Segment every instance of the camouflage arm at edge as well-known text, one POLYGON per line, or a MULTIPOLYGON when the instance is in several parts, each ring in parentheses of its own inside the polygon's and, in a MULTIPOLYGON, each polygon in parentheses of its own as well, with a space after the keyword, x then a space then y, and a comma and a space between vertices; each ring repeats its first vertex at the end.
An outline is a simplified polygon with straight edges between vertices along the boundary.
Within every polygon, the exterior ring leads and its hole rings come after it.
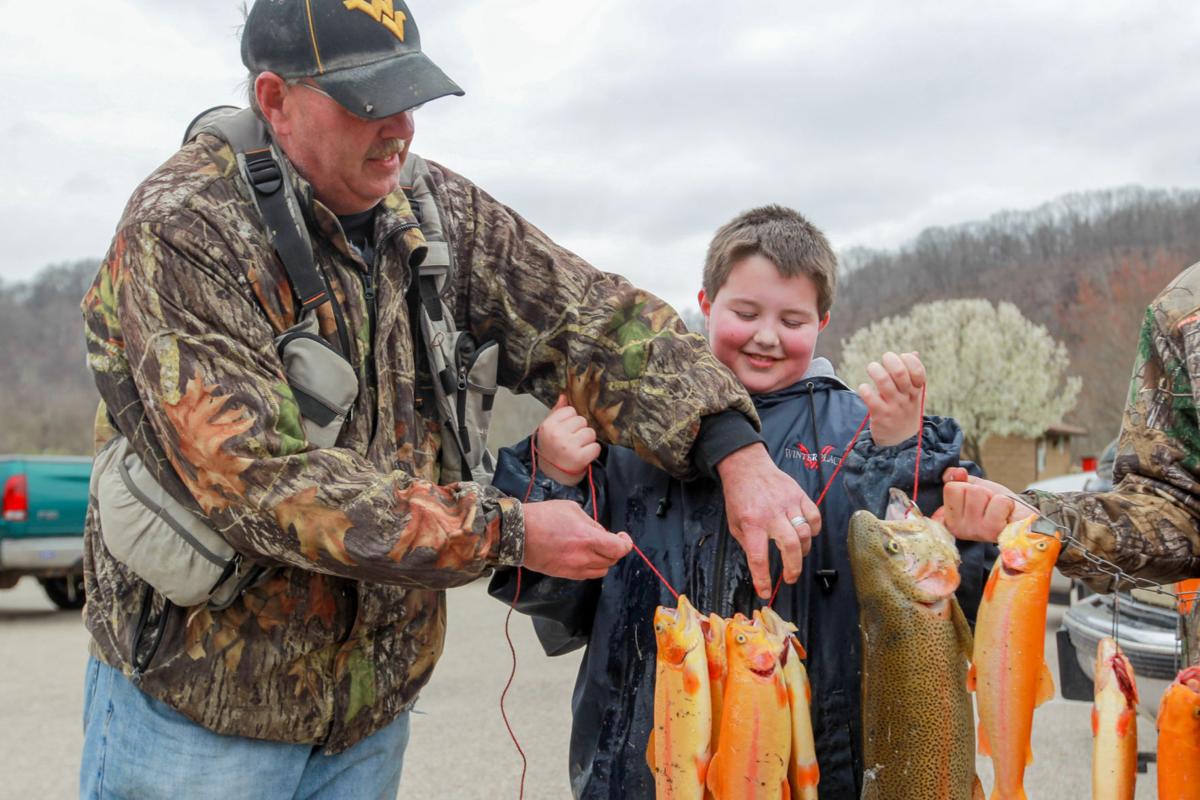
MULTIPOLYGON (((1197 316, 1200 274, 1195 266, 1182 273, 1149 307, 1139 338, 1139 346, 1114 469, 1118 485, 1112 492, 1063 494, 1035 493, 1034 499, 1041 512, 1070 529, 1087 550, 1119 566, 1124 572, 1154 581, 1169 582, 1200 575, 1200 423, 1197 416, 1197 397, 1200 392, 1200 320, 1197 316)), ((1112 578, 1084 557, 1078 547, 1064 546, 1058 565, 1064 574, 1084 579, 1102 592, 1112 589, 1112 578)))

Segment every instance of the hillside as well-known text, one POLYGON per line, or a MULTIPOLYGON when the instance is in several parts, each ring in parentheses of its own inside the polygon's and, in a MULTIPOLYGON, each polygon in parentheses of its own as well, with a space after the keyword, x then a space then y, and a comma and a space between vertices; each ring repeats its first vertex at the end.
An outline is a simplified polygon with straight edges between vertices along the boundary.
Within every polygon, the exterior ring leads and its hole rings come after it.
POLYGON ((832 321, 822 337, 822 350, 837 362, 842 341, 860 327, 880 318, 902 313, 918 302, 965 297, 1010 301, 1069 348, 1072 373, 1084 378, 1079 404, 1067 420, 1090 429, 1090 436, 1075 442, 1075 455, 1098 454, 1118 430, 1135 350, 1136 334, 1148 301, 1182 269, 1200 259, 1200 192, 1126 188, 1068 195, 1029 211, 997 213, 986 221, 926 230, 909 244, 895 251, 852 251, 843 255, 843 270, 832 321))
MULTIPOLYGON (((1182 269, 1200 258, 1200 192, 1130 188, 1069 195, 1030 211, 998 213, 985 221, 923 231, 912 243, 893 251, 852 250, 842 255, 843 270, 832 322, 821 339, 822 352, 837 361, 842 340, 861 326, 928 300, 971 297, 1011 301, 1067 345, 1072 355, 1072 373, 1084 378, 1080 403, 1067 420, 1090 429, 1092 436, 1076 443, 1076 454, 1098 453, 1118 429, 1134 353, 1135 336, 1147 302, 1182 269)), ((0 364, 4 365, 0 402, 7 423, 0 427, 0 452, 90 453, 96 393, 85 364, 79 301, 97 269, 97 260, 49 266, 28 283, 0 284, 0 364)), ((501 398, 491 441, 505 442, 527 433, 544 412, 533 400, 501 398)))
POLYGON ((0 426, 0 452, 91 454, 91 430, 96 408, 96 391, 85 362, 83 327, 79 304, 98 267, 97 259, 46 267, 29 283, 0 285, 0 394, 0 411, 6 424, 0 426))

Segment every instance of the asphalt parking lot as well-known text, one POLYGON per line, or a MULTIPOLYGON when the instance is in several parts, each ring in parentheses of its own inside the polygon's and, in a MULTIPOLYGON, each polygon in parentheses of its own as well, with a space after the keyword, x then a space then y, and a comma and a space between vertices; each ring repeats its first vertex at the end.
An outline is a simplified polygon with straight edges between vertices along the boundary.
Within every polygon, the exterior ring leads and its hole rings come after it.
MULTIPOLYGON (((414 721, 400 798, 517 799, 522 764, 501 719, 499 699, 511 668, 511 657, 503 634, 505 607, 487 597, 480 583, 450 592, 449 637, 446 652, 421 700, 414 721)), ((0 704, 4 710, 0 730, 0 799, 69 798, 76 797, 83 675, 88 637, 77 613, 56 611, 33 580, 25 579, 14 589, 0 593, 0 704)), ((570 797, 566 776, 570 694, 579 655, 549 659, 541 655, 527 620, 514 616, 512 628, 519 670, 505 706, 529 761, 524 797, 534 800, 570 797)), ((1090 796, 1090 704, 1054 699, 1037 711, 1033 744, 1035 760, 1027 772, 1025 787, 1031 800, 1076 800, 1090 796)), ((1047 636, 1047 659, 1056 673, 1053 633, 1063 609, 1052 605, 1047 636)), ((1153 751, 1155 739, 1152 721, 1139 718, 1140 749, 1153 751)), ((1139 778, 1137 799, 1154 798, 1154 766, 1139 778)), ((979 771, 985 787, 991 787, 990 762, 980 759, 979 771)))

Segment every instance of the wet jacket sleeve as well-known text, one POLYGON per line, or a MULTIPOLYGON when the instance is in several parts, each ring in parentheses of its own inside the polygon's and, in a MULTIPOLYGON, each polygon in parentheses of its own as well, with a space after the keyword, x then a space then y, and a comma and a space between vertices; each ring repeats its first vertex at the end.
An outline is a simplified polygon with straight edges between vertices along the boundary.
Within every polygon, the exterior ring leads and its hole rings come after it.
MULTIPOLYGON (((872 440, 869 429, 865 429, 847 458, 845 484, 853 509, 865 509, 882 518, 886 511, 890 489, 896 487, 911 497, 917 468, 917 440, 915 436, 894 446, 879 447, 872 440)), ((923 514, 932 515, 942 504, 942 473, 951 466, 963 466, 970 474, 981 476, 982 472, 974 462, 960 460, 963 437, 961 429, 955 419, 928 415, 923 422, 917 502, 923 514)), ((958 540, 957 545, 962 559, 957 597, 967 619, 973 625, 986 580, 998 553, 996 545, 958 540)))
POLYGON ((1063 546, 1057 567, 1068 576, 1087 580, 1096 590, 1111 591, 1112 579, 1084 557, 1086 551, 1116 564, 1126 573, 1165 583, 1200 576, 1200 424, 1196 413, 1200 396, 1200 317, 1196 312, 1200 273, 1195 265, 1187 270, 1152 303, 1142 328, 1133 377, 1114 466, 1115 490, 1106 493, 1030 494, 1031 499, 1047 517, 1067 527, 1079 544, 1063 546))
POLYGON ((465 179, 441 167, 430 164, 454 236, 458 286, 458 312, 479 341, 501 340, 500 382, 515 391, 529 393, 551 406, 564 387, 573 405, 606 443, 623 445, 678 478, 699 473, 692 451, 702 419, 733 408, 758 427, 758 418, 743 386, 712 354, 701 334, 690 333, 670 306, 618 276, 596 270, 465 179))
MULTIPOLYGON (((546 654, 552 656, 572 652, 588 643, 601 588, 601 580, 578 581, 552 577, 524 568, 501 568, 496 571, 489 584, 489 594, 532 618, 535 632, 546 654)), ((530 474, 530 442, 528 438, 516 445, 499 451, 493 485, 508 494, 534 502, 546 500, 563 499, 579 503, 589 510, 591 501, 580 486, 564 486, 539 473, 535 479, 530 474)))
POLYGON ((491 565, 519 564, 523 557, 523 519, 519 503, 471 483, 442 487, 400 471, 381 471, 352 449, 310 449, 299 426, 298 408, 273 345, 273 333, 245 285, 236 279, 242 270, 218 232, 201 219, 185 216, 174 222, 130 223, 118 233, 98 280, 84 300, 88 357, 100 394, 142 458, 169 491, 190 504, 237 549, 255 559, 375 582, 438 588, 466 583, 491 565))

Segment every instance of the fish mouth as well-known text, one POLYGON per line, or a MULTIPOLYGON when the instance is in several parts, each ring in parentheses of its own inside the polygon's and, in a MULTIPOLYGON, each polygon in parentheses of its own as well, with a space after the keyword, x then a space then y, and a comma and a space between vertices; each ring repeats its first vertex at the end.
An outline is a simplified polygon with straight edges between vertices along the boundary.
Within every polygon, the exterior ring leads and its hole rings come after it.
POLYGON ((1111 656, 1109 663, 1114 675, 1118 687, 1130 707, 1136 706, 1139 700, 1135 682, 1126 657, 1122 654, 1111 656))
POLYGON ((1027 573, 1031 565, 1028 555, 1020 549, 1015 548, 1013 549, 1002 550, 999 561, 1004 574, 1009 577, 1018 577, 1027 573))
POLYGON ((749 667, 750 672, 765 679, 770 679, 774 674, 776 667, 772 666, 765 669, 758 669, 753 667, 749 667))
POLYGON ((683 665, 689 655, 695 650, 698 645, 694 644, 684 650, 678 660, 679 661, 668 662, 673 666, 678 667, 683 665))
POLYGON ((926 601, 918 600, 917 603, 921 606, 936 614, 943 614, 949 609, 949 598, 945 597, 941 597, 931 601, 926 601))
POLYGON ((959 587, 961 580, 958 568, 947 565, 934 565, 927 569, 923 575, 915 580, 915 587, 918 593, 930 599, 921 601, 926 604, 935 603, 953 594, 959 587))

